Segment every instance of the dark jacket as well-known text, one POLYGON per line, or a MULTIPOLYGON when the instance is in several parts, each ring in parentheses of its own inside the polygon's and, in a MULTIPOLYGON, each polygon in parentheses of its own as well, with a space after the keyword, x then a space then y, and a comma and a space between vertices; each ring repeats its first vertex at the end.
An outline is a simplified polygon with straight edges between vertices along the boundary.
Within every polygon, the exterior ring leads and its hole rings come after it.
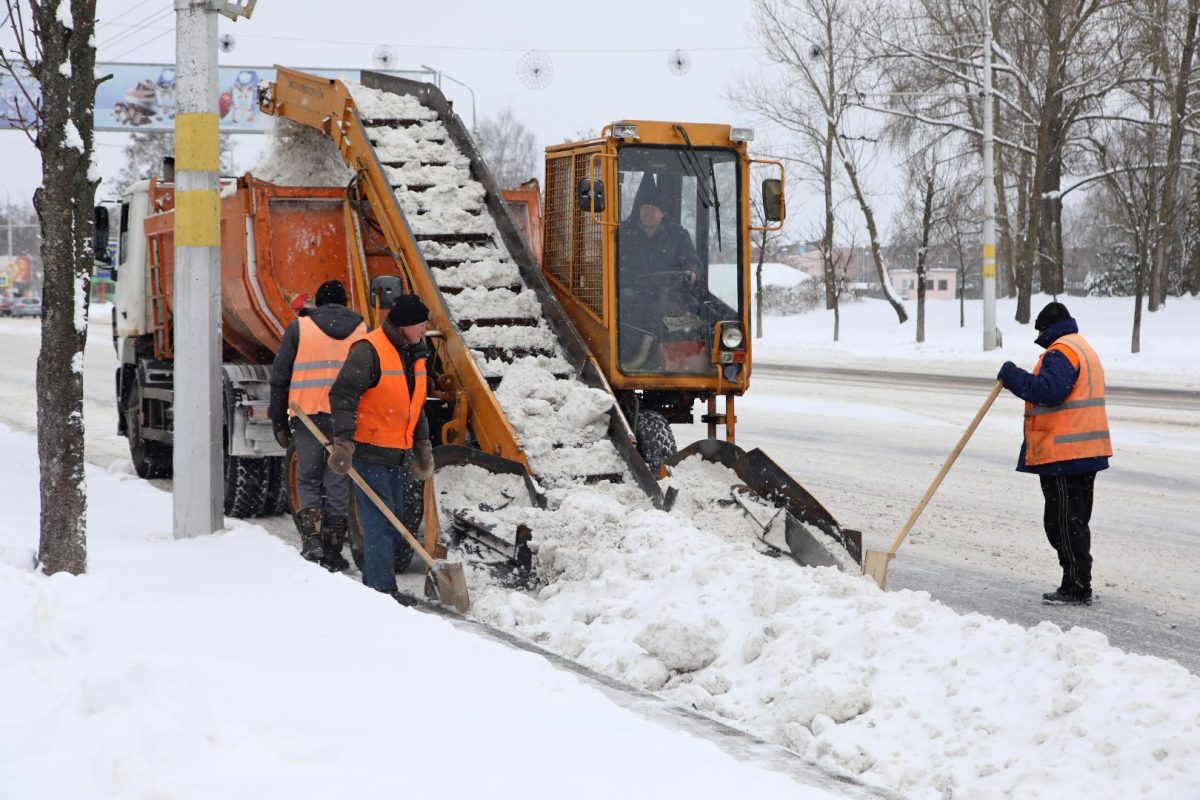
POLYGON ((360 314, 342 305, 336 304, 326 304, 318 307, 301 309, 296 320, 287 327, 272 366, 269 382, 270 390, 269 416, 275 429, 280 430, 288 427, 288 395, 296 356, 300 340, 300 317, 309 316, 323 333, 335 339, 344 339, 354 332, 363 321, 360 314))
MULTIPOLYGON (((1063 404, 1073 388, 1079 372, 1062 352, 1050 351, 1044 356, 1039 374, 1034 375, 1009 362, 1004 363, 998 376, 1005 388, 1021 399, 1039 406, 1053 407, 1063 404)), ((1026 442, 1022 441, 1016 470, 1043 475, 1070 475, 1094 472, 1108 468, 1110 460, 1105 456, 1068 460, 1033 466, 1025 465, 1026 442)), ((1052 325, 1038 336, 1035 343, 1047 349, 1060 337, 1079 332, 1076 320, 1069 318, 1052 325)))
POLYGON ((699 273, 700 267, 695 247, 688 232, 679 225, 664 219, 653 237, 647 237, 637 219, 628 219, 619 226, 619 250, 622 276, 640 276, 658 272, 690 270, 699 273))
MULTIPOLYGON (((364 393, 378 384, 381 376, 380 362, 374 346, 370 341, 364 340, 354 343, 330 392, 330 403, 333 419, 334 438, 353 439, 356 427, 358 403, 364 393)), ((410 345, 395 327, 384 319, 383 328, 389 342, 400 355, 405 371, 410 392, 414 389, 413 363, 420 358, 430 358, 431 350, 424 340, 410 345)), ((406 450, 397 448, 389 448, 355 442, 355 457, 370 462, 396 466, 401 464, 406 450)), ((413 443, 430 438, 429 424, 423 407, 413 437, 413 443)), ((432 373, 429 378, 432 385, 432 373)))

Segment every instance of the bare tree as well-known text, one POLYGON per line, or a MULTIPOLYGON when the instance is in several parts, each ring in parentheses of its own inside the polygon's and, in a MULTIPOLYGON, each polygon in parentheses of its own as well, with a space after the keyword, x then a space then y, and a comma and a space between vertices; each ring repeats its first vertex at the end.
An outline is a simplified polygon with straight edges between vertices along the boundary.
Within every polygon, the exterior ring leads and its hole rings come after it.
POLYGON ((16 121, 42 154, 42 184, 33 197, 41 226, 44 273, 41 343, 37 365, 38 444, 41 500, 39 560, 44 571, 80 574, 86 570, 86 491, 84 471, 83 363, 88 317, 89 276, 93 267, 94 199, 99 177, 92 164, 93 140, 93 109, 96 90, 94 40, 96 0, 6 0, 6 24, 15 38, 15 49, 0 56, 0 64, 17 81, 28 102, 28 116, 18 106, 16 121), (30 79, 40 85, 39 98, 30 79))
POLYGON ((517 116, 510 104, 493 117, 485 117, 480 120, 475 135, 477 145, 484 160, 500 188, 515 188, 539 173, 539 156, 535 134, 517 116))
MULTIPOLYGON (((870 236, 870 250, 881 285, 887 285, 873 211, 861 173, 864 151, 848 142, 850 121, 845 117, 853 102, 856 81, 865 80, 869 64, 864 44, 864 20, 878 9, 874 0, 755 0, 755 34, 769 60, 780 69, 778 81, 760 77, 739 89, 736 99, 743 107, 764 115, 798 136, 798 153, 793 159, 818 180, 824 193, 824 232, 820 238, 825 272, 827 307, 835 309, 838 291, 835 258, 835 210, 838 174, 847 176, 870 236)), ((890 293, 886 295, 902 324, 908 317, 902 304, 890 293)))
POLYGON ((751 216, 754 225, 764 229, 752 233, 752 243, 758 250, 756 270, 756 338, 763 338, 763 266, 769 254, 782 235, 781 231, 772 231, 767 229, 773 227, 766 219, 761 199, 757 194, 751 193, 751 216))

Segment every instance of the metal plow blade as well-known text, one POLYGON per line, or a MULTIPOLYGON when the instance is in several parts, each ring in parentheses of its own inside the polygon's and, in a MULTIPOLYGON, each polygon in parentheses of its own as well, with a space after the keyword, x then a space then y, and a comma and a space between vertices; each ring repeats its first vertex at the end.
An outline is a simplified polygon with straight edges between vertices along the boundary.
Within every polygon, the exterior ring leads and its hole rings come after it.
POLYGON ((784 525, 784 540, 793 558, 803 566, 832 566, 844 572, 861 573, 862 553, 862 535, 859 531, 842 528, 823 506, 760 449, 747 452, 733 444, 713 439, 704 439, 691 444, 667 460, 667 466, 673 466, 694 455, 699 455, 707 461, 720 464, 733 471, 753 495, 782 510, 784 525))

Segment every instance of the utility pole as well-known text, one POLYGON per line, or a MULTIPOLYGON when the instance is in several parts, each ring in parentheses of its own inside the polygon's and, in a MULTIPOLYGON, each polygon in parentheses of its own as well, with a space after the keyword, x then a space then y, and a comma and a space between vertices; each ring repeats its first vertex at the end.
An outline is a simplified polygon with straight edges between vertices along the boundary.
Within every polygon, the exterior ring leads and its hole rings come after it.
POLYGON ((174 0, 177 38, 176 66, 177 112, 175 120, 174 344, 173 531, 176 540, 204 535, 223 529, 223 453, 222 448, 220 231, 217 33, 218 13, 235 20, 251 14, 255 1, 231 2, 224 0, 174 0))
POLYGON ((983 50, 982 54, 983 66, 983 214, 982 290, 983 294, 983 348, 986 353, 997 348, 996 301, 995 229, 993 100, 992 79, 992 35, 989 0, 982 0, 983 50))

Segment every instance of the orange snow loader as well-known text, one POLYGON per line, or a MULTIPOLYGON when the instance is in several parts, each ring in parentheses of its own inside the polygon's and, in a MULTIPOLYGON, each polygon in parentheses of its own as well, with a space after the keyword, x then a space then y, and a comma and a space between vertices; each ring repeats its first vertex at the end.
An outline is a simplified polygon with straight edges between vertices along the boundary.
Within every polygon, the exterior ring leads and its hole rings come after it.
MULTIPOLYGON (((336 277, 350 289, 351 303, 373 326, 398 292, 418 293, 430 311, 431 385, 426 410, 434 436, 436 466, 472 465, 522 481, 532 503, 544 504, 547 490, 605 481, 633 483, 657 506, 669 508, 674 496, 658 480, 691 454, 722 463, 737 473, 740 488, 724 501, 741 502, 750 494, 777 509, 762 535, 806 565, 861 562, 860 534, 841 528, 828 511, 758 449, 747 453, 735 445, 735 399, 748 390, 752 364, 749 332, 751 163, 779 173, 761 184, 768 220, 783 220, 783 174, 779 162, 755 162, 747 153, 748 132, 727 126, 638 121, 613 123, 594 139, 551 147, 546 154, 544 210, 531 183, 506 201, 462 122, 436 86, 366 71, 357 85, 278 67, 275 81, 260 88, 260 111, 328 136, 352 175, 342 186, 281 187, 245 176, 224 186, 221 209, 227 513, 239 517, 290 511, 287 469, 266 417, 269 366, 284 330, 316 285, 336 277), (533 357, 558 379, 611 395, 602 445, 612 457, 588 459, 568 441, 554 443, 569 471, 551 476, 540 457, 528 454, 496 389, 514 364, 533 357), (623 225, 635 218, 639 192, 651 192, 694 251, 687 263, 646 270, 624 251, 623 225), (677 452, 670 424, 692 422, 695 402, 701 401, 708 437, 677 452), (540 231, 540 260, 523 237, 540 231), (519 205, 525 224, 519 229, 509 209, 519 205)), ((173 417, 171 387, 172 187, 169 181, 143 181, 127 190, 122 205, 114 336, 122 364, 117 374, 120 431, 127 435, 139 476, 169 477, 173 417)), ((456 515, 452 529, 524 565, 530 564, 529 530, 510 536, 456 515)), ((421 523, 422 486, 414 486, 405 503, 404 525, 415 532, 421 523)))

